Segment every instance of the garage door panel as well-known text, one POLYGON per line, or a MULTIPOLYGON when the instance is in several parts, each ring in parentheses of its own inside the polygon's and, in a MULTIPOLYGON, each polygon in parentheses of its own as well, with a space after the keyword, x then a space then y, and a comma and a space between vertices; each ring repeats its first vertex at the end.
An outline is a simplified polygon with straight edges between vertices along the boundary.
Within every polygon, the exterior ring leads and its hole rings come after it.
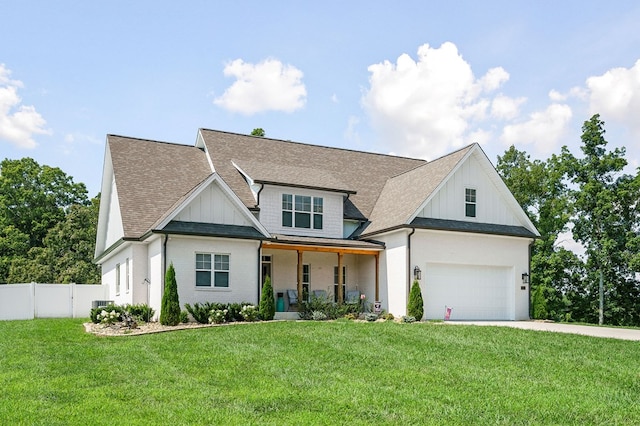
POLYGON ((512 296, 509 283, 513 278, 512 268, 506 267, 484 266, 475 265, 427 264, 423 284, 423 291, 425 302, 425 316, 430 319, 442 319, 444 314, 445 306, 452 307, 451 319, 461 320, 465 319, 484 320, 512 319, 512 296))

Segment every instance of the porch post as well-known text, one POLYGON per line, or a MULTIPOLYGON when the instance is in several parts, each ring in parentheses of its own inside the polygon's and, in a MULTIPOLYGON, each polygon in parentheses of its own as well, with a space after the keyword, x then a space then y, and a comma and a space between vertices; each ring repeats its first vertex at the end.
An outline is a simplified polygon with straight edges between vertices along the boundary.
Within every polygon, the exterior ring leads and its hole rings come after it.
POLYGON ((301 250, 297 250, 297 280, 298 302, 298 306, 300 306, 301 301, 306 300, 304 299, 302 282, 303 272, 303 253, 301 250))
POLYGON ((342 304, 344 300, 343 287, 344 282, 343 265, 343 253, 339 252, 338 253, 338 288, 337 299, 339 304, 342 304))
POLYGON ((375 301, 379 301, 379 252, 376 252, 375 257, 375 301))

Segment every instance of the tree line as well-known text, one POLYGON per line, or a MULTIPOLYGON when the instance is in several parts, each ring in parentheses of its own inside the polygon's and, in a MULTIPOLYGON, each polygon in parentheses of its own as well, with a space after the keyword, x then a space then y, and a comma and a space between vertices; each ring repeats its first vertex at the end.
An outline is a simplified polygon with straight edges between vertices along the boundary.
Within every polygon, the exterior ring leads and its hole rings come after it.
POLYGON ((60 169, 39 164, 30 157, 17 160, 4 159, 0 164, 0 283, 38 282, 43 283, 100 283, 100 270, 93 262, 99 205, 99 195, 92 199, 88 198, 84 183, 76 183, 60 169))
POLYGON ((627 165, 624 147, 608 150, 603 120, 596 114, 583 124, 581 140, 581 156, 575 156, 566 146, 546 160, 531 160, 528 154, 511 146, 503 155, 498 157, 497 170, 541 234, 532 247, 531 270, 532 318, 598 323, 602 317, 603 323, 614 325, 640 325, 640 283, 637 273, 640 269, 640 178, 637 171, 634 175, 623 172, 627 165), (570 230, 574 240, 584 248, 584 254, 578 254, 565 248, 561 239, 570 230))

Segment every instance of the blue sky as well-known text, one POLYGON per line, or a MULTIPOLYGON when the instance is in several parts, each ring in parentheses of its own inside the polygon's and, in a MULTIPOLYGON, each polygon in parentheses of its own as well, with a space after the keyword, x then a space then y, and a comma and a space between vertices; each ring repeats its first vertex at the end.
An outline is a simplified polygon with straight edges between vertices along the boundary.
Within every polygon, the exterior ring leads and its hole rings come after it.
POLYGON ((246 133, 259 126, 272 138, 432 159, 473 142, 479 142, 493 163, 512 144, 536 158, 546 158, 567 144, 577 155, 582 123, 597 111, 605 122, 610 146, 626 146, 631 170, 640 165, 640 2, 632 1, 597 2, 593 1, 414 1, 392 2, 366 1, 216 1, 96 1, 0 1, 0 159, 34 157, 39 163, 58 167, 88 187, 90 197, 99 193, 106 133, 188 144, 194 144, 198 127, 246 133))

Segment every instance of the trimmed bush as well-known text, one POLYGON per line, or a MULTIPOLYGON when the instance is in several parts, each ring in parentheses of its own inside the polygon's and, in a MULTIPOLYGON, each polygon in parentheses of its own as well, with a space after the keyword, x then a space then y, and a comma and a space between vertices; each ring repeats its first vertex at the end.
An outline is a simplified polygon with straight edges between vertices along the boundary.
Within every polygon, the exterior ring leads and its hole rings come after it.
POLYGON ((253 305, 248 304, 243 306, 240 313, 245 321, 250 322, 257 321, 260 317, 260 313, 257 307, 253 305))
POLYGON ((185 308, 189 314, 193 317, 196 322, 203 324, 209 324, 209 317, 211 312, 214 308, 210 302, 206 302, 201 304, 196 302, 192 307, 189 303, 185 304, 185 308))
POLYGON ((163 325, 174 326, 179 324, 180 320, 180 312, 181 312, 174 267, 172 263, 171 263, 165 275, 165 290, 162 298, 160 318, 160 323, 163 325))
POLYGON ((91 309, 90 314, 91 321, 96 324, 100 323, 103 319, 103 315, 101 315, 103 311, 110 312, 117 312, 119 315, 119 318, 124 311, 122 307, 118 305, 110 304, 108 306, 95 308, 91 309))
POLYGON ((273 289, 270 276, 267 275, 265 279, 263 287, 260 301, 259 306, 259 311, 261 319, 266 321, 273 320, 275 313, 276 309, 273 289))
POLYGON ((418 321, 422 319, 424 314, 424 304, 418 280, 414 280, 410 292, 409 297, 409 301, 407 310, 408 316, 412 316, 418 321))
POLYGON ((403 323, 412 323, 416 322, 416 318, 413 316, 402 316, 401 320, 402 320, 403 323))
POLYGON ((544 294, 545 288, 543 285, 539 285, 533 292, 532 297, 532 315, 534 319, 547 319, 548 315, 546 299, 544 294))
POLYGON ((124 312, 129 312, 131 316, 133 316, 137 321, 146 322, 151 322, 152 319, 156 311, 147 304, 128 304, 123 306, 124 312))

